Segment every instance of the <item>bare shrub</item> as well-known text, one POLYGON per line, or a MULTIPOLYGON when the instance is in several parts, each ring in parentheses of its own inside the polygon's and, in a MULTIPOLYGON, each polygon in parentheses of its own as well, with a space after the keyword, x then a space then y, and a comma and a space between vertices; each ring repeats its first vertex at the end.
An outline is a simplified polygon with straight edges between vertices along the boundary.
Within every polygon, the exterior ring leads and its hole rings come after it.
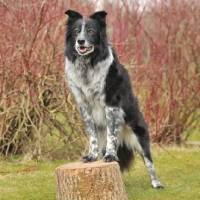
POLYGON ((146 25, 145 30, 145 35, 146 57, 148 69, 147 77, 149 78, 148 84, 146 87, 147 91, 147 96, 145 104, 150 108, 144 113, 148 116, 147 118, 151 125, 154 124, 156 134, 152 135, 152 140, 164 143, 180 143, 183 134, 185 131, 188 137, 189 135, 199 128, 200 116, 200 48, 200 20, 200 5, 198 1, 185 1, 171 0, 169 1, 162 1, 149 6, 149 12, 146 13, 145 20, 146 25))
POLYGON ((199 131, 200 113, 200 76, 199 72, 200 68, 200 41, 200 5, 199 1, 175 0, 171 0, 149 1, 145 6, 141 8, 141 1, 135 0, 133 1, 119 0, 117 1, 105 1, 106 10, 112 14, 109 18, 111 26, 109 27, 108 32, 119 55, 121 61, 125 62, 127 67, 130 71, 134 90, 140 101, 140 103, 146 119, 150 127, 152 141, 163 143, 173 143, 180 144, 182 141, 183 132, 186 136, 186 140, 192 133, 199 131), (109 10, 115 10, 114 13, 109 10))
POLYGON ((186 138, 195 131, 199 130, 200 112, 200 22, 200 6, 198 1, 189 1, 169 0, 151 1, 142 9, 138 0, 131 1, 127 0, 107 1, 55 0, 42 1, 30 0, 26 2, 21 0, 17 1, 16 0, 0 1, 0 124, 0 153, 7 155, 12 152, 20 154, 30 152, 35 157, 45 154, 52 156, 58 149, 65 158, 70 159, 80 156, 85 146, 85 130, 73 99, 66 86, 64 71, 64 60, 65 22, 67 18, 64 14, 64 10, 71 9, 79 11, 86 17, 100 7, 108 11, 108 35, 118 54, 120 60, 129 69, 134 89, 150 128, 152 141, 164 143, 180 143, 182 134, 186 132, 186 138))
POLYGON ((66 18, 64 14, 65 9, 71 5, 75 6, 80 2, 76 1, 67 1, 69 2, 50 0, 52 1, 41 1, 31 0, 27 2, 23 1, 0 1, 0 11, 1 17, 0 24, 1 32, 0 39, 1 43, 0 48, 1 63, 0 74, 0 107, 1 111, 0 126, 0 153, 7 155, 10 153, 16 153, 20 154, 32 151, 34 156, 40 156, 44 151, 42 147, 47 146, 46 150, 49 154, 54 149, 50 146, 55 143, 66 147, 66 156, 72 159, 74 151, 78 151, 77 156, 81 154, 83 144, 85 141, 79 138, 85 133, 83 127, 77 123, 78 113, 73 103, 73 100, 66 87, 64 71, 64 59, 63 52, 64 46, 65 24, 66 18), (74 143, 74 149, 69 144, 74 143))

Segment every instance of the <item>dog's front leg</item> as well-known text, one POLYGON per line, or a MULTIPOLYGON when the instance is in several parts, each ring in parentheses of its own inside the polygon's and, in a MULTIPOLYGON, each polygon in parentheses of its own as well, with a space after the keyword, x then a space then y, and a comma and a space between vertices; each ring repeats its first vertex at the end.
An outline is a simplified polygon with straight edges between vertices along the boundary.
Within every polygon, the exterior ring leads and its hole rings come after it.
POLYGON ((88 136, 89 136, 89 151, 88 155, 83 157, 82 160, 82 161, 86 163, 87 162, 92 162, 97 160, 98 158, 98 145, 97 134, 95 126, 94 121, 92 114, 92 110, 89 105, 81 105, 80 108, 81 113, 85 123, 88 136))
POLYGON ((68 82, 69 86, 75 97, 77 103, 80 109, 80 111, 86 126, 86 130, 89 137, 89 143, 90 143, 89 147, 89 151, 88 155, 83 157, 82 161, 85 162, 92 162, 97 160, 98 156, 98 149, 97 134, 95 126, 94 121, 92 114, 92 109, 88 102, 86 100, 84 95, 80 88, 75 85, 73 81, 72 82, 70 78, 68 78, 68 82))
POLYGON ((121 111, 120 108, 116 107, 114 107, 106 106, 106 112, 107 130, 107 140, 106 153, 103 159, 105 163, 106 162, 119 161, 118 157, 117 156, 117 152, 118 142, 117 135, 119 132, 122 126, 123 122, 123 116, 121 111))

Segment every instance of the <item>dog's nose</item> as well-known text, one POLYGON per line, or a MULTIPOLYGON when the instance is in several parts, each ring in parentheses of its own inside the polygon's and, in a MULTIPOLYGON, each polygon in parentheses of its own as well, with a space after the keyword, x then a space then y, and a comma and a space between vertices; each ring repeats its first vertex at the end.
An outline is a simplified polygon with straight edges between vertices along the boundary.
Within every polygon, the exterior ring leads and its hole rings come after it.
POLYGON ((82 45, 86 42, 85 41, 84 39, 78 39, 78 44, 82 45))

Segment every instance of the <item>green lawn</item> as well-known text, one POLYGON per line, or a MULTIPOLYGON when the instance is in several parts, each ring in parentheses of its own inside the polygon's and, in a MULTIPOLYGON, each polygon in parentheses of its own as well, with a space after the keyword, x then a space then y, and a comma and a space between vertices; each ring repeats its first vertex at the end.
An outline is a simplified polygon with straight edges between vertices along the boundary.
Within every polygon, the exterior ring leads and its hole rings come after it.
POLYGON ((169 154, 163 151, 161 152, 153 152, 153 156, 156 170, 159 178, 162 183, 166 188, 163 190, 156 190, 151 188, 149 184, 149 179, 147 175, 146 171, 143 166, 141 159, 136 159, 135 165, 130 174, 124 174, 124 180, 126 188, 127 193, 130 200, 146 200, 150 199, 161 200, 200 200, 200 149, 199 149, 195 151, 189 151, 181 150, 183 151, 174 150, 170 150, 169 154))
MULTIPOLYGON (((140 157, 136 155, 135 164, 129 173, 125 173, 123 176, 126 189, 129 200, 146 200, 150 199, 159 200, 195 200, 200 199, 200 147, 195 149, 179 149, 164 151, 153 150, 153 156, 156 170, 159 177, 165 188, 164 190, 157 190, 152 188, 146 170, 140 157)), ((64 161, 45 161, 37 163, 33 161, 25 164, 18 162, 17 163, 1 160, 0 163, 0 200, 46 200, 55 199, 55 180, 54 171, 57 166, 67 163, 64 161)))

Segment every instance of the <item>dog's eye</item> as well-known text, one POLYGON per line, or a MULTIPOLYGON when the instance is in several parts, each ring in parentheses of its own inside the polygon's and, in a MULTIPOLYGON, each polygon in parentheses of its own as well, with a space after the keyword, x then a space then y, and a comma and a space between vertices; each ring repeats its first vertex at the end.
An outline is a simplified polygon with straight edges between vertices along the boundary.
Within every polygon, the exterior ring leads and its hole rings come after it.
POLYGON ((95 33, 94 32, 93 30, 89 30, 88 33, 89 34, 91 35, 95 33))
POLYGON ((77 29, 75 31, 76 36, 77 35, 81 32, 77 29))

